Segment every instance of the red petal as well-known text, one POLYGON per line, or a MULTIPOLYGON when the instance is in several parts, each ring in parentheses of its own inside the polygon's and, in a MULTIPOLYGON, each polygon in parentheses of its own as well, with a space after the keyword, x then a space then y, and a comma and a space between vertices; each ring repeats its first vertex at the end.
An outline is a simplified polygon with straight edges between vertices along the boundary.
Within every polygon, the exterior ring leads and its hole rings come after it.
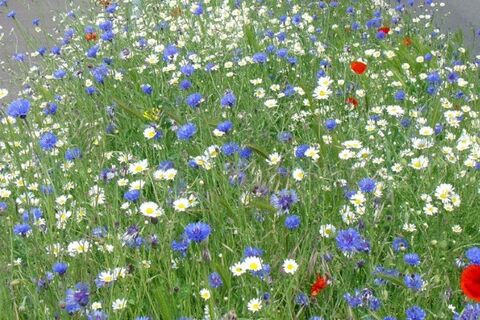
POLYGON ((480 265, 470 265, 463 270, 461 277, 461 288, 464 294, 469 298, 477 302, 480 302, 480 265))
POLYGON ((385 33, 386 34, 388 34, 390 32, 390 28, 385 26, 380 28, 376 31, 381 31, 385 33))
POLYGON ((367 69, 367 65, 364 63, 360 61, 353 61, 350 66, 353 72, 360 75, 364 73, 367 69))

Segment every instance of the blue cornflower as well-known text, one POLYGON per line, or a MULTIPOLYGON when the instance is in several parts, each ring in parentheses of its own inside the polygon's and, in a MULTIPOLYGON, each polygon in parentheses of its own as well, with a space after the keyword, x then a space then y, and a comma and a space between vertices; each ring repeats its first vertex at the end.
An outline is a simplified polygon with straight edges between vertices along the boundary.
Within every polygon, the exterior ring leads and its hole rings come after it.
POLYGON ((293 138, 293 134, 290 132, 285 131, 283 132, 278 133, 277 138, 280 142, 290 142, 293 138))
POLYGON ((7 14, 8 19, 9 18, 15 19, 16 15, 16 11, 13 10, 11 11, 7 14))
POLYGON ((406 276, 405 274, 404 281, 405 285, 410 289, 414 291, 419 291, 422 287, 424 283, 420 275, 416 274, 407 274, 406 276))
POLYGON ((99 50, 100 50, 100 46, 99 45, 95 45, 93 46, 87 50, 86 56, 89 58, 96 58, 99 50))
POLYGON ((250 148, 246 147, 242 148, 239 152, 239 154, 240 158, 244 159, 248 159, 250 158, 252 154, 252 150, 250 148))
POLYGON ((87 306, 89 302, 89 288, 87 284, 83 283, 77 283, 74 289, 67 289, 66 292, 65 305, 65 309, 70 315, 78 311, 83 307, 87 306))
POLYGON ((196 126, 192 123, 188 123, 178 128, 177 133, 177 138, 180 140, 188 140, 193 137, 197 130, 196 126))
POLYGON ((305 157, 305 153, 310 147, 309 145, 303 144, 304 145, 299 145, 299 146, 295 148, 295 157, 300 158, 301 158, 305 157))
POLYGON ((412 307, 406 310, 406 320, 424 320, 426 317, 426 312, 421 308, 417 306, 412 306, 412 307))
POLYGON ((352 228, 348 229, 339 231, 337 235, 336 240, 337 245, 342 252, 353 253, 353 252, 362 251, 368 250, 369 245, 362 237, 358 231, 352 228))
POLYGON ((181 67, 180 71, 186 76, 188 77, 192 76, 195 70, 194 66, 190 64, 188 64, 186 65, 181 67))
POLYGON ((194 223, 188 224, 185 228, 185 233, 190 240, 196 242, 200 242, 204 240, 208 237, 211 232, 211 227, 207 224, 203 222, 196 222, 198 223, 194 223))
POLYGON ((469 304, 465 305, 464 310, 460 313, 462 314, 455 313, 453 319, 454 320, 479 320, 480 318, 480 304, 469 304))
POLYGON ((279 49, 278 49, 276 53, 279 58, 283 58, 287 57, 288 53, 288 49, 286 48, 281 48, 279 49))
POLYGON ((284 224, 287 229, 292 230, 297 229, 300 225, 301 221, 299 216, 295 215, 290 215, 286 217, 285 222, 284 224))
POLYGON ((30 233, 31 229, 30 225, 26 223, 22 224, 16 224, 13 228, 13 232, 17 235, 21 236, 25 236, 30 233))
POLYGON ((251 256, 259 257, 263 256, 264 252, 261 248, 258 248, 249 246, 244 249, 244 257, 253 257, 251 256))
POLYGON ((60 275, 60 276, 64 275, 67 271, 68 269, 68 265, 66 263, 60 262, 58 262, 54 264, 52 268, 53 272, 54 272, 60 275))
POLYGON ((209 281, 210 287, 215 288, 221 287, 223 284, 222 278, 221 277, 219 273, 215 272, 214 272, 209 275, 209 281))
POLYGON ((81 151, 79 148, 70 148, 72 149, 67 149, 65 153, 65 159, 68 161, 72 161, 81 157, 82 156, 81 151))
POLYGON ((227 120, 228 121, 221 122, 217 125, 216 129, 224 133, 228 133, 232 130, 233 126, 233 123, 231 121, 227 120))
POLYGON ((191 88, 192 84, 190 80, 186 79, 185 79, 180 82, 179 87, 182 90, 187 90, 191 88))
POLYGON ((108 319, 108 315, 103 311, 99 310, 95 310, 87 314, 87 320, 106 320, 108 319))
POLYGON ((18 99, 10 103, 7 109, 7 114, 11 117, 18 118, 16 117, 22 118, 26 118, 31 106, 29 100, 23 99, 18 99))
POLYGON ((336 128, 337 124, 336 120, 334 119, 327 119, 324 124, 326 129, 330 131, 334 130, 336 128))
POLYGON ((56 136, 56 135, 51 132, 46 132, 48 133, 45 133, 40 137, 39 142, 40 147, 45 151, 49 151, 55 148, 56 144, 58 140, 56 136))
POLYGON ((293 205, 298 202, 298 197, 295 191, 293 190, 283 189, 277 193, 272 195, 270 201, 271 205, 275 208, 280 212, 288 212, 293 205))
POLYGON ((178 53, 178 50, 176 46, 172 44, 170 44, 166 46, 163 53, 163 60, 166 61, 172 61, 178 53))
POLYGON ((419 265, 421 261, 419 255, 415 253, 404 254, 404 259, 405 263, 406 263, 412 266, 417 266, 419 265))
POLYGON ((131 190, 130 190, 124 193, 124 199, 131 202, 136 202, 140 196, 140 191, 135 189, 131 190))
POLYGON ((7 203, 6 203, 2 201, 1 203, 0 201, 0 213, 5 212, 8 207, 7 203))
POLYGON ((343 297, 344 299, 351 308, 356 308, 360 306, 362 306, 363 303, 361 293, 358 291, 360 290, 355 290, 354 294, 346 293, 343 297))
POLYGON ((407 250, 409 246, 407 240, 403 239, 405 238, 398 237, 394 239, 392 245, 393 249, 395 252, 407 250))
POLYGON ((165 161, 159 162, 161 163, 157 166, 158 170, 162 170, 166 171, 166 170, 174 168, 174 162, 170 160, 163 160, 165 161))
POLYGON ((475 264, 479 264, 480 266, 480 248, 478 247, 472 247, 466 251, 466 256, 470 263, 475 264))
POLYGON ((195 5, 194 10, 192 12, 194 15, 199 16, 203 13, 203 6, 201 2, 197 2, 195 5))
POLYGON ((310 301, 308 295, 302 292, 302 293, 297 294, 295 298, 295 304, 299 305, 300 306, 304 307, 308 305, 310 301))
POLYGON ((151 95, 153 91, 153 89, 151 85, 147 84, 143 84, 142 83, 141 88, 143 92, 144 93, 148 95, 151 95))
POLYGON ((253 62, 260 64, 262 64, 266 62, 267 60, 267 55, 265 53, 261 52, 257 53, 255 53, 252 58, 253 62))
POLYGON ((66 74, 67 74, 65 70, 59 69, 55 71, 54 71, 53 75, 55 79, 61 79, 65 78, 66 74))
POLYGON ((231 91, 227 91, 221 99, 221 101, 220 102, 222 107, 233 107, 235 104, 237 100, 235 95, 231 91))
POLYGON ((221 150, 224 155, 229 156, 230 156, 238 152, 240 148, 238 144, 234 142, 229 142, 222 145, 221 150))
POLYGON ((186 255, 186 252, 190 244, 190 240, 185 236, 179 241, 173 240, 171 244, 171 246, 172 250, 181 253, 183 257, 184 256, 186 255))
POLYGON ((397 320, 395 317, 391 316, 386 316, 388 317, 384 317, 383 320, 397 320))
POLYGON ((398 90, 395 94, 394 98, 397 100, 401 101, 405 100, 406 95, 404 91, 402 90, 398 90))
POLYGON ((113 24, 111 20, 104 20, 98 25, 101 30, 105 32, 110 31, 113 29, 113 24))
POLYGON ((58 105, 56 103, 52 102, 48 102, 44 109, 43 108, 43 113, 46 115, 52 115, 56 114, 58 107, 58 105))
POLYGON ((358 186, 363 193, 369 193, 374 191, 376 187, 376 181, 370 178, 364 178, 358 182, 358 186))
POLYGON ((201 94, 199 93, 193 93, 188 96, 185 101, 187 105, 188 105, 192 108, 194 108, 198 107, 203 100, 203 98, 201 94))

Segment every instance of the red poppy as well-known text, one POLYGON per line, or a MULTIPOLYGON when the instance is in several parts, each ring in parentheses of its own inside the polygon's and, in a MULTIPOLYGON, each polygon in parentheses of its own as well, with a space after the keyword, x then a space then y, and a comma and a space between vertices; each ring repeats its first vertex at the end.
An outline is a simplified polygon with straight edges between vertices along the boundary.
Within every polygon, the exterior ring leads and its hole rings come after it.
POLYGON ((350 66, 352 71, 359 75, 363 74, 367 69, 367 65, 364 63, 360 61, 353 61, 355 62, 351 62, 350 66))
POLYGON ((97 36, 96 32, 90 32, 92 33, 88 33, 85 35, 85 39, 88 41, 95 41, 97 40, 97 36))
POLYGON ((386 34, 387 34, 389 33, 391 29, 389 27, 385 26, 381 27, 376 31, 378 31, 380 32, 381 31, 386 34))
POLYGON ((412 45, 413 44, 413 40, 410 37, 406 36, 405 36, 403 40, 403 45, 407 46, 407 47, 412 45))
POLYGON ((357 99, 353 97, 349 97, 346 99, 346 103, 349 104, 354 105, 352 106, 357 107, 359 103, 357 99))
POLYGON ((312 297, 316 297, 323 289, 327 287, 328 283, 328 281, 327 277, 317 275, 316 281, 312 284, 311 289, 311 293, 312 297))
POLYGON ((464 294, 469 298, 477 302, 480 302, 480 265, 470 265, 464 269, 461 276, 461 288, 464 294))

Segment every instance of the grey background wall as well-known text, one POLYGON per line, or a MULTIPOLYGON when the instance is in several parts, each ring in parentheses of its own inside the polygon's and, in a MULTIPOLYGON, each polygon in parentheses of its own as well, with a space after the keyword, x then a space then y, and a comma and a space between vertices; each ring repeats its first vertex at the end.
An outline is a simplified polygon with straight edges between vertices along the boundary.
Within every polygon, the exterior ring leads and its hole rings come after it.
MULTIPOLYGON (((24 65, 12 62, 12 55, 18 52, 26 52, 28 48, 35 49, 42 44, 47 44, 51 45, 56 42, 55 38, 62 37, 63 30, 57 30, 56 22, 51 19, 56 12, 66 12, 74 8, 88 11, 87 0, 7 0, 8 7, 0 7, 0 88, 8 88, 11 92, 7 98, 11 98, 18 85, 12 84, 20 82, 17 75, 21 74, 16 70, 24 65), (36 32, 31 24, 34 18, 40 18, 41 32, 36 32), (16 20, 8 19, 7 15, 12 9, 17 12, 16 20), (25 40, 25 32, 37 40, 30 43, 25 40), (53 39, 49 34, 55 34, 53 39)), ((475 38, 472 30, 480 28, 480 18, 478 14, 480 10, 480 0, 444 0, 446 7, 441 11, 449 14, 442 25, 445 31, 455 31, 462 28, 465 33, 465 47, 475 48, 475 54, 480 54, 480 37, 475 38)))

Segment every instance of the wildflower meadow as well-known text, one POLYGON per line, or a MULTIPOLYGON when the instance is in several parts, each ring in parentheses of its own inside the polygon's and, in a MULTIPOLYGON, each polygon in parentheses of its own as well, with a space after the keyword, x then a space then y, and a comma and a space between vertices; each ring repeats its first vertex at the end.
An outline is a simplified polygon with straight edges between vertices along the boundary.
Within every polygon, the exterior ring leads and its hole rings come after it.
MULTIPOLYGON (((433 319, 480 320, 480 56, 465 48, 461 34, 440 32, 441 9, 449 4, 431 0, 242 0, 105 0, 91 1, 88 7, 56 14, 56 31, 29 40, 29 51, 15 54, 11 62, 23 81, 17 92, 0 87, 0 319, 130 319, 137 320, 334 319, 413 320, 433 319)), ((23 30, 42 28, 43 20, 35 19, 31 25, 19 24, 17 12, 8 10, 8 0, 0 0, 1 14, 23 30)))

